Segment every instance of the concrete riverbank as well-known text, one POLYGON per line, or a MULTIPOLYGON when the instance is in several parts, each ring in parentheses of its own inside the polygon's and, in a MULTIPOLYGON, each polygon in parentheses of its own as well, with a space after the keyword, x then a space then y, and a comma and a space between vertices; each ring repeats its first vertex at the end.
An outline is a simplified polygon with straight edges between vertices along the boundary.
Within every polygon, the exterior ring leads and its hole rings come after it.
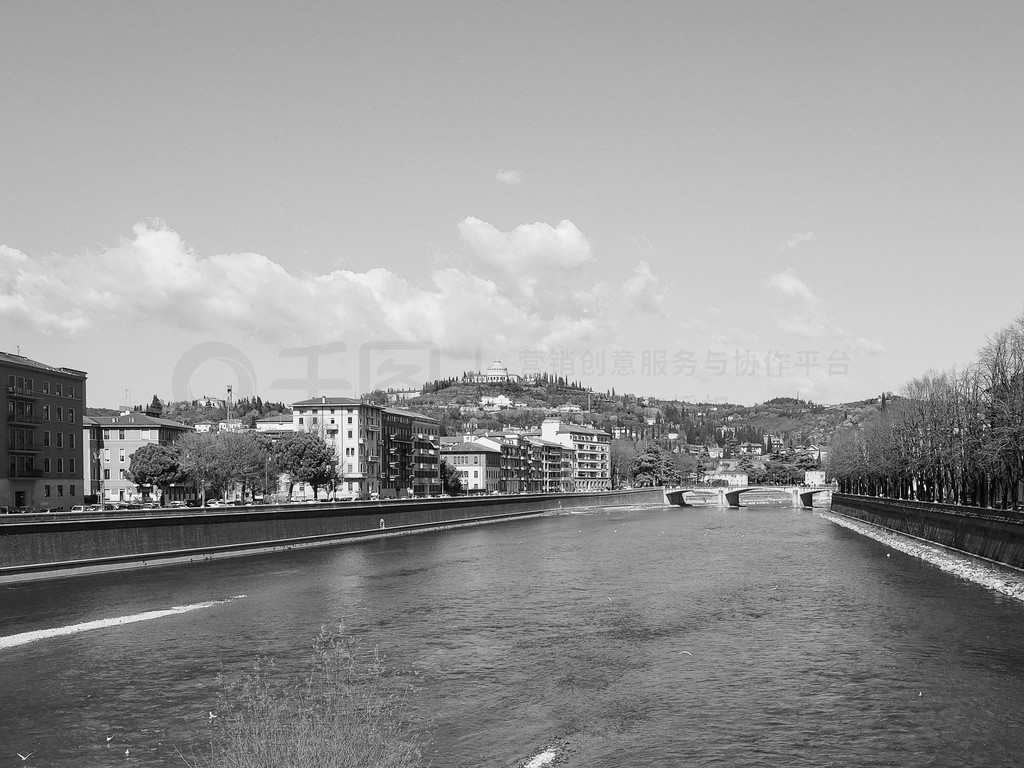
POLYGON ((864 522, 1019 569, 1024 569, 1024 514, 1001 510, 840 494, 833 494, 831 509, 832 513, 864 522))
POLYGON ((664 491, 661 487, 596 493, 540 494, 465 498, 414 499, 391 501, 325 503, 225 508, 52 515, 42 514, 10 516, 0 519, 0 582, 67 575, 116 568, 136 567, 305 546, 327 545, 349 539, 399 535, 463 525, 475 525, 574 508, 664 504, 664 491))

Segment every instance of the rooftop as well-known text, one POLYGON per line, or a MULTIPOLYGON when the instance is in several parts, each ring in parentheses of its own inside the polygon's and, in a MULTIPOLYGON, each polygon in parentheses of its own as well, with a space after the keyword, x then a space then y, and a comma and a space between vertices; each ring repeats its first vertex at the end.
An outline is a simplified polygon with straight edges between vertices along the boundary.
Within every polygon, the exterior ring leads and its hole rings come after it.
POLYGON ((77 377, 86 378, 87 374, 85 372, 73 369, 60 367, 56 367, 35 361, 20 355, 0 351, 0 362, 52 373, 57 373, 77 377))

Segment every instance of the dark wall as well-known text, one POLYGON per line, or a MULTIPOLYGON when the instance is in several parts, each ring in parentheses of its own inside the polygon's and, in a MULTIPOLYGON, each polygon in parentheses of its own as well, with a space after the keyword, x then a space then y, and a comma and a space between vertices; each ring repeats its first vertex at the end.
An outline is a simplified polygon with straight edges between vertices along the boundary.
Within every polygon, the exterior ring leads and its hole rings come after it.
POLYGON ((838 494, 833 494, 832 512, 864 521, 1019 568, 1024 568, 1024 516, 1002 510, 996 510, 838 494))
POLYGON ((466 499, 401 500, 377 502, 300 504, 207 510, 165 511, 64 515, 29 515, 5 517, 0 525, 0 575, 71 568, 78 566, 125 563, 331 541, 350 537, 487 521, 566 508, 599 507, 665 503, 662 488, 611 492, 489 497, 466 499))

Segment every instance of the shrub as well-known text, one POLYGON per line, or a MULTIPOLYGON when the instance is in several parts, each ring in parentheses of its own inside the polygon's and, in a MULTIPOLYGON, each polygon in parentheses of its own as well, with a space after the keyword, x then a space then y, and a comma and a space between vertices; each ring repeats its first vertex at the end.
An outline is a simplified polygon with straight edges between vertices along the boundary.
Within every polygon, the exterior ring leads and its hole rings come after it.
POLYGON ((192 768, 281 768, 285 765, 306 768, 408 768, 421 764, 420 740, 408 720, 408 699, 413 689, 390 678, 380 651, 362 652, 355 641, 343 634, 322 629, 313 646, 312 667, 306 679, 300 683, 283 681, 273 662, 257 661, 252 671, 230 682, 222 678, 217 710, 210 715, 212 734, 208 749, 184 761, 192 768))

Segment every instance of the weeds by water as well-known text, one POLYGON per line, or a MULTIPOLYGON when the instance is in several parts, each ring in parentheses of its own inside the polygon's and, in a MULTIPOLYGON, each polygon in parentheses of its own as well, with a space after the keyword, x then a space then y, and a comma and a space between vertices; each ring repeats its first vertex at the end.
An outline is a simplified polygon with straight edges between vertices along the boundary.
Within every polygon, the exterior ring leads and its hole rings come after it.
POLYGON ((391 676, 378 649, 365 651, 348 635, 322 629, 314 644, 312 666, 307 678, 300 683, 284 680, 272 661, 257 661, 251 672, 230 682, 222 678, 217 710, 210 712, 211 740, 207 749, 184 761, 192 768, 411 768, 422 764, 421 742, 408 721, 408 699, 414 690, 391 676))

